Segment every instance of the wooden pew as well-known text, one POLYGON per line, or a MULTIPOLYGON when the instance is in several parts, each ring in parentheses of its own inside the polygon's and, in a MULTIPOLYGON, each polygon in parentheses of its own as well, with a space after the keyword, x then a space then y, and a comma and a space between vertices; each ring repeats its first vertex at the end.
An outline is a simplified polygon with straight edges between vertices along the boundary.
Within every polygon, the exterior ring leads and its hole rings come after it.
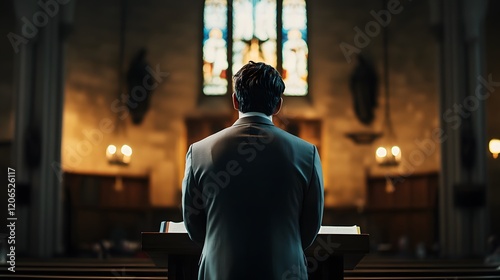
POLYGON ((360 263, 355 271, 345 271, 346 279, 360 279, 389 279, 393 280, 398 279, 482 279, 500 279, 500 265, 486 264, 479 259, 465 260, 455 260, 440 259, 428 260, 404 259, 400 260, 390 259, 380 259, 369 257, 360 263))
MULTIPOLYGON (((42 261, 38 260, 18 261, 16 268, 16 274, 6 271, 7 266, 0 264, 0 279, 54 279, 87 280, 103 279, 108 280, 152 280, 167 279, 168 268, 157 268, 152 261, 145 259, 131 259, 123 260, 109 259, 105 260, 89 259, 59 259, 42 261)), ((444 280, 477 279, 481 280, 500 279, 500 265, 485 264, 478 260, 445 260, 441 259, 429 260, 423 260, 409 259, 405 260, 381 259, 370 256, 361 261, 355 270, 344 270, 344 279, 353 280, 414 280, 433 279, 444 280)), ((321 275, 321 271, 317 272, 325 279, 336 279, 330 276, 321 275)), ((193 272, 197 273, 196 263, 193 272)))
POLYGON ((166 279, 167 269, 156 268, 151 261, 143 259, 115 260, 79 259, 69 258, 67 259, 55 259, 40 261, 41 260, 18 261, 16 264, 16 272, 14 273, 7 271, 7 266, 0 267, 0 278, 15 279, 83 279, 87 280, 96 279, 122 279, 151 280, 166 279))

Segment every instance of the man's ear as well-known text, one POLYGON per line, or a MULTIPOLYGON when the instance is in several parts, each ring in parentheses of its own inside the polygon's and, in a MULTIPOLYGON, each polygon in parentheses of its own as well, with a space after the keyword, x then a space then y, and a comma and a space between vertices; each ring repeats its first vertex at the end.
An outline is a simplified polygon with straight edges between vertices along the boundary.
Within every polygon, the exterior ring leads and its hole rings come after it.
POLYGON ((239 111, 239 102, 237 98, 235 93, 233 93, 232 96, 233 108, 238 111, 239 111))
POLYGON ((276 106, 274 111, 272 115, 277 115, 280 111, 282 107, 283 102, 283 98, 280 98, 280 99, 277 105, 276 106))

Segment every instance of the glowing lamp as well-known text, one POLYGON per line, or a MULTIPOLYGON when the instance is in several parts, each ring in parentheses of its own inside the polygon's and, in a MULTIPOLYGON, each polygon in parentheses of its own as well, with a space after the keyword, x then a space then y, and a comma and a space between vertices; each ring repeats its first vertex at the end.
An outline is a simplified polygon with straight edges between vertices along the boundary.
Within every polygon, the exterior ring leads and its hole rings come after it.
POLYGON ((132 152, 132 148, 129 145, 123 144, 119 150, 117 148, 115 145, 109 145, 106 150, 106 156, 110 164, 125 165, 126 165, 130 164, 132 152))
POLYGON ((379 146, 376 150, 375 154, 376 158, 376 162, 381 166, 398 166, 401 161, 401 151, 399 147, 395 145, 393 146, 387 145, 389 146, 379 146))
POLYGON ((491 139, 489 143, 489 150, 492 154, 494 159, 498 158, 498 154, 500 153, 500 139, 491 139))

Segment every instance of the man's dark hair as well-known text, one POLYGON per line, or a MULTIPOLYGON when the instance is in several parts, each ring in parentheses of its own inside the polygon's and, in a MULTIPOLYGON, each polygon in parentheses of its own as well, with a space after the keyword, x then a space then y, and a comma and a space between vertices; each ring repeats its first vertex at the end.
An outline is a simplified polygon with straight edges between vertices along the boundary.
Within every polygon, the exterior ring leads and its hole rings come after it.
POLYGON ((264 63, 251 61, 245 65, 234 75, 233 79, 235 92, 239 105, 239 111, 244 113, 249 112, 260 112, 268 115, 272 115, 281 98, 285 88, 285 85, 278 71, 271 66, 264 63))

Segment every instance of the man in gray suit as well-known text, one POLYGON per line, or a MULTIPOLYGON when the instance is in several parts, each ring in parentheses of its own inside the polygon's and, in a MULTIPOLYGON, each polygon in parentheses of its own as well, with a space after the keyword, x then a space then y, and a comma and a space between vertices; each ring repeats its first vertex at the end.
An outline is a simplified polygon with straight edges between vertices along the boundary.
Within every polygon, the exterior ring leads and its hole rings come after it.
POLYGON ((198 279, 217 280, 241 280, 307 279, 307 269, 304 251, 314 240, 319 230, 323 213, 323 181, 321 164, 318 152, 315 146, 274 126, 271 118, 278 113, 282 105, 282 96, 285 86, 279 73, 272 67, 263 63, 250 62, 234 75, 235 92, 232 96, 234 106, 239 112, 239 118, 232 126, 191 145, 186 156, 186 166, 182 192, 184 222, 191 240, 203 246, 198 275, 198 279))

